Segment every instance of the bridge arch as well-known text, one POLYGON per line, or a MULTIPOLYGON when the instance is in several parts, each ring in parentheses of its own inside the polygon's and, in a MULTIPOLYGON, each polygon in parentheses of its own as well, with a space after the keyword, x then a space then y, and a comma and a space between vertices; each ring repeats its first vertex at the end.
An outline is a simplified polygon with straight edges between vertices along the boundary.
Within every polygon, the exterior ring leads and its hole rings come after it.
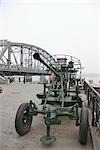
POLYGON ((22 43, 12 42, 5 40, 0 40, 0 48, 1 46, 0 55, 0 71, 4 72, 6 74, 10 73, 11 74, 48 74, 48 72, 44 69, 46 69, 45 66, 38 61, 34 59, 33 58, 33 54, 36 52, 38 52, 41 56, 44 61, 48 64, 52 64, 55 63, 55 60, 48 52, 41 48, 30 44, 22 43))
MULTIPOLYGON (((56 68, 58 64, 56 56, 59 57, 59 55, 51 56, 48 52, 41 48, 30 44, 22 43, 12 42, 5 40, 0 40, 0 72, 5 75, 28 75, 26 74, 34 75, 38 75, 45 74, 43 75, 50 74, 50 72, 48 72, 45 66, 38 61, 34 59, 33 58, 33 54, 36 52, 38 52, 43 60, 49 65, 53 64, 56 68)), ((77 68, 78 66, 80 70, 80 76, 81 74, 82 68, 80 60, 72 56, 68 55, 63 55, 63 57, 65 57, 68 61, 72 60, 71 61, 75 62, 77 68)), ((60 57, 62 57, 61 54, 60 57)))

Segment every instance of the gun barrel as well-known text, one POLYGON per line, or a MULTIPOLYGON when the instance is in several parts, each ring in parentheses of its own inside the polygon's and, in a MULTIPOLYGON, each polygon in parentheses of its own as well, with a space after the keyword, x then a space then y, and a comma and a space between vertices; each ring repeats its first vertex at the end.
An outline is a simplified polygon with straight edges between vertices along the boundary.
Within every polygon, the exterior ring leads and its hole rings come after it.
POLYGON ((39 61, 52 71, 55 75, 60 77, 58 73, 50 66, 45 62, 44 62, 43 58, 42 60, 39 54, 40 53, 34 53, 33 58, 39 61))

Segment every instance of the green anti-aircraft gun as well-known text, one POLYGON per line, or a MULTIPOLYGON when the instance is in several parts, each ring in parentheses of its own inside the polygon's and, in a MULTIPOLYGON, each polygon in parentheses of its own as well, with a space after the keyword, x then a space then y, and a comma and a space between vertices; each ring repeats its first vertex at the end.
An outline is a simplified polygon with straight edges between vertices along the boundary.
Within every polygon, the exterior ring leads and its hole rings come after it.
POLYGON ((49 85, 49 87, 48 85, 44 83, 44 92, 41 94, 37 94, 37 97, 42 100, 41 101, 42 109, 39 109, 37 105, 33 102, 31 101, 28 103, 22 103, 18 109, 15 120, 15 128, 18 134, 22 136, 26 134, 30 129, 32 121, 33 116, 37 116, 39 114, 43 114, 44 118, 44 121, 47 127, 47 135, 42 137, 41 137, 40 141, 45 144, 49 144, 53 143, 56 139, 55 137, 50 135, 50 129, 51 125, 60 125, 61 123, 61 117, 66 116, 67 118, 75 120, 76 124, 76 126, 79 126, 79 139, 80 143, 84 145, 87 143, 88 123, 88 114, 87 107, 83 106, 82 104, 83 102, 79 94, 81 90, 81 76, 77 78, 76 76, 77 74, 77 70, 80 69, 80 73, 81 75, 81 63, 76 64, 74 63, 77 63, 73 61, 73 57, 71 55, 71 60, 67 62, 67 61, 66 57, 61 58, 57 58, 56 64, 52 64, 48 65, 41 57, 39 53, 35 53, 33 56, 36 60, 40 61, 42 64, 46 66, 48 70, 52 72, 53 76, 52 80, 49 85), (79 68, 75 68, 75 65, 79 65, 80 67, 79 68), (66 109, 67 106, 70 109, 66 109), (47 90, 48 87, 48 91, 47 90))

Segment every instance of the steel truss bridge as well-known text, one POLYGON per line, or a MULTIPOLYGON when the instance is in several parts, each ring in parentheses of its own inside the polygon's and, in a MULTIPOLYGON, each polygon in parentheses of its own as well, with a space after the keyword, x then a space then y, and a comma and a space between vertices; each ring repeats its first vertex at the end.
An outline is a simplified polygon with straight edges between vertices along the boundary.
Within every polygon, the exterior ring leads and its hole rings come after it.
MULTIPOLYGON (((36 52, 38 52, 43 60, 49 65, 52 64, 57 64, 56 61, 56 56, 51 56, 48 52, 41 48, 33 45, 22 43, 11 42, 6 40, 0 40, 0 74, 3 75, 8 75, 6 76, 15 75, 46 75, 50 74, 50 73, 43 64, 42 64, 38 61, 34 59, 33 58, 33 54, 36 52)), ((67 55, 64 56, 67 57, 68 60, 72 60, 72 61, 76 62, 76 66, 77 64, 80 69, 81 67, 81 65, 80 60, 74 57, 67 55)))

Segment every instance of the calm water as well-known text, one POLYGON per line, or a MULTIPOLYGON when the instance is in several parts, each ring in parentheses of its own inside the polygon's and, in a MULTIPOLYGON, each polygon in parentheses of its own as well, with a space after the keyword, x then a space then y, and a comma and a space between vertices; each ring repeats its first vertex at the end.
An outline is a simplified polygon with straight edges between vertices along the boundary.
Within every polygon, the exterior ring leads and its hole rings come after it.
POLYGON ((100 85, 100 77, 85 77, 85 79, 89 80, 93 80, 93 83, 99 83, 100 85))

